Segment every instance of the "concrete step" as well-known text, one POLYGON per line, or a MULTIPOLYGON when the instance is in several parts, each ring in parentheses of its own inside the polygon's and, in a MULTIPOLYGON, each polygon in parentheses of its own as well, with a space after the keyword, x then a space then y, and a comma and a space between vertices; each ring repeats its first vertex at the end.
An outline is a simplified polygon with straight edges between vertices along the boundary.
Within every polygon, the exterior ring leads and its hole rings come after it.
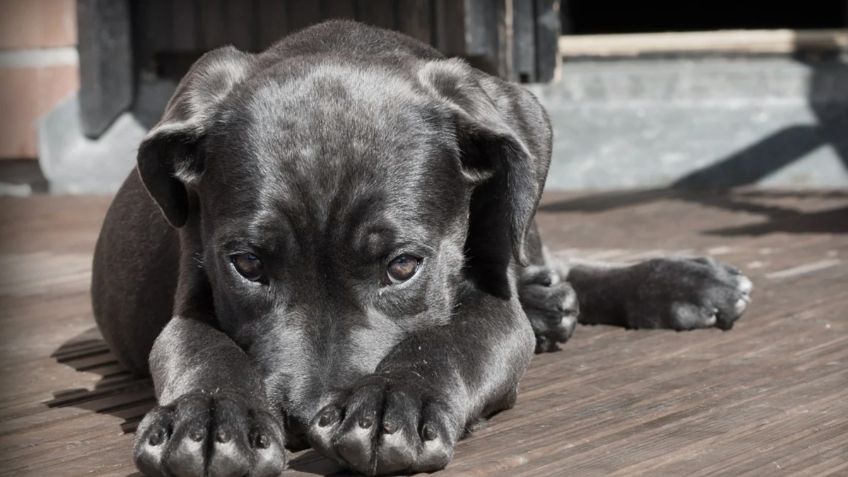
POLYGON ((745 185, 805 187, 839 187, 848 185, 848 62, 838 58, 802 61, 783 56, 729 57, 593 60, 565 62, 560 82, 529 86, 549 112, 554 128, 554 152, 548 187, 552 189, 651 187, 675 185, 701 187, 745 185))
MULTIPOLYGON (((547 187, 551 189, 573 189, 682 186, 689 187, 725 187, 741 185, 792 187, 844 187, 848 185, 848 62, 837 59, 800 62, 787 57, 667 58, 567 62, 563 67, 562 79, 552 84, 528 86, 547 109, 554 126, 553 160, 547 187)), ((121 116, 99 140, 90 140, 82 134, 75 97, 49 114, 40 125, 41 165, 53 193, 113 192, 134 164, 136 147, 147 130, 157 119, 175 85, 167 82, 142 82, 134 110, 121 116)))

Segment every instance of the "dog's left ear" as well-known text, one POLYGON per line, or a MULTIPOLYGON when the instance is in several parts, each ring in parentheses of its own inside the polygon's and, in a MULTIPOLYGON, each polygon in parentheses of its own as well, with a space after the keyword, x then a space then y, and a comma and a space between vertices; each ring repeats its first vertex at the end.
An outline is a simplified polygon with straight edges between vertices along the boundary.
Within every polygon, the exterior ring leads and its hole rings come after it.
MULTIPOLYGON (((472 68, 459 59, 428 61, 419 72, 420 83, 451 112, 454 118, 462 172, 475 186, 471 213, 469 234, 474 241, 474 231, 492 234, 493 230, 507 228, 513 257, 522 265, 528 264, 524 244, 542 193, 550 161, 551 131, 545 112, 534 96, 520 86, 489 76, 472 68)), ((487 244, 483 254, 499 253, 487 244)), ((474 251, 479 256, 481 251, 474 251)))

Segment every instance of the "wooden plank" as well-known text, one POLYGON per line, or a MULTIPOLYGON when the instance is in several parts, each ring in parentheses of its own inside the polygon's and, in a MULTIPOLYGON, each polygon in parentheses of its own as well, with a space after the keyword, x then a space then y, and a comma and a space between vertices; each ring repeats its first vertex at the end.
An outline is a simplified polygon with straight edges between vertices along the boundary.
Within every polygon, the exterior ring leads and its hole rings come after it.
POLYGON ((435 12, 434 16, 435 26, 435 47, 448 56, 461 56, 466 55, 468 51, 466 40, 466 22, 465 24, 466 13, 464 2, 449 0, 433 0, 435 5, 435 12))
POLYGON ((204 0, 199 7, 199 23, 201 48, 204 50, 210 50, 225 45, 229 42, 228 33, 228 27, 226 15, 226 4, 228 0, 204 0))
POLYGON ((322 16, 327 19, 338 18, 350 19, 352 20, 356 18, 356 0, 321 0, 321 8, 322 16))
POLYGON ((512 81, 517 80, 514 68, 514 21, 513 0, 499 0, 497 3, 497 52, 496 56, 497 60, 497 72, 499 77, 512 81))
POLYGON ((259 22, 257 16, 256 2, 252 0, 228 0, 225 5, 226 23, 228 27, 228 42, 237 48, 244 51, 257 51, 259 42, 258 27, 259 22))
POLYGON ((394 0, 358 0, 356 6, 357 20, 365 23, 384 28, 391 29, 396 29, 396 6, 394 0))
MULTIPOLYGON (((843 398, 848 381, 848 322, 843 315, 848 303, 848 232, 835 218, 848 215, 848 194, 844 191, 779 192, 750 190, 733 192, 630 191, 587 194, 547 192, 537 217, 543 237, 554 252, 619 260, 666 253, 716 253, 721 259, 741 266, 755 283, 752 308, 731 331, 707 330, 685 333, 646 330, 627 331, 610 327, 581 327, 561 352, 537 355, 523 379, 515 408, 499 414, 458 444, 452 464, 434 476, 560 476, 565 468, 576 475, 761 475, 765 472, 795 475, 842 475, 848 467, 848 402, 843 398), (758 226, 756 235, 731 233, 749 226, 758 226)), ((91 254, 109 198, 44 196, 25 199, 0 198, 0 303, 0 374, 0 475, 137 475, 131 461, 132 430, 153 402, 149 382, 122 371, 95 331, 87 290, 91 254)), ((340 471, 339 467, 309 450, 292 454, 285 476, 324 475, 340 471)))
POLYGON ((322 17, 320 7, 320 3, 314 0, 287 0, 287 7, 289 32, 293 32, 305 28, 321 21, 322 17))
POLYGON ((565 57, 575 57, 588 56, 596 57, 619 56, 623 57, 656 54, 724 53, 729 54, 789 54, 801 51, 848 51, 848 32, 844 30, 784 30, 732 30, 720 31, 584 35, 567 35, 559 38, 559 54, 565 57))
POLYGON ((397 5, 398 30, 412 37, 429 44, 434 44, 434 34, 435 30, 432 23, 433 3, 428 0, 398 0, 397 5))
POLYGON ((574 0, 559 0, 559 26, 560 34, 563 35, 572 34, 574 30, 574 26, 571 17, 571 5, 574 0))
POLYGON ((552 81, 558 77, 561 60, 561 54, 559 50, 558 40, 560 36, 560 0, 535 0, 536 32, 535 50, 536 54, 536 80, 542 82, 552 81))
MULTIPOLYGON (((474 66, 482 70, 508 80, 518 80, 515 68, 515 25, 514 0, 467 0, 465 4, 466 50, 463 56, 474 66)), ((533 17, 529 14, 522 24, 525 43, 530 45, 535 39, 532 27, 533 17)), ((533 6, 524 2, 521 12, 530 14, 533 6)), ((528 57, 531 62, 535 61, 535 57, 528 57)))
POLYGON ((166 48, 170 50, 193 52, 199 49, 199 34, 197 22, 198 18, 197 5, 195 0, 172 0, 170 10, 171 23, 170 45, 166 48))
POLYGON ((523 83, 536 82, 535 19, 534 3, 525 1, 513 1, 513 57, 514 79, 523 83))
POLYGON ((169 50, 172 48, 174 42, 175 26, 175 7, 167 0, 151 0, 138 5, 143 10, 143 15, 144 45, 137 45, 147 49, 151 55, 157 52, 169 50))
POLYGON ((286 9, 286 4, 284 0, 258 0, 257 12, 258 20, 258 49, 264 49, 284 37, 288 30, 287 25, 288 19, 286 9))
POLYGON ((128 109, 133 100, 134 86, 131 45, 130 10, 128 0, 80 0, 77 4, 77 19, 79 27, 79 43, 78 47, 80 78, 79 103, 82 128, 85 135, 92 138, 99 137, 121 113, 128 109))
POLYGON ((465 2, 466 8, 464 21, 466 29, 465 39, 467 43, 463 56, 474 66, 490 74, 497 75, 503 74, 503 67, 500 55, 502 35, 504 27, 503 22, 505 18, 504 5, 504 0, 469 0, 465 2))

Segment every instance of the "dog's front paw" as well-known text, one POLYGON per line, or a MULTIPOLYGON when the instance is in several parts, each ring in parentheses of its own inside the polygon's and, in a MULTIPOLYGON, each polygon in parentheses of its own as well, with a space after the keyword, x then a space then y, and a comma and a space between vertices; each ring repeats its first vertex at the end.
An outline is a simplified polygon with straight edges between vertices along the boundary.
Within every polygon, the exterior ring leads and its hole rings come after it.
POLYGON ((536 339, 536 353, 556 351, 559 343, 565 343, 572 335, 575 329, 579 313, 577 296, 570 284, 561 280, 557 272, 547 267, 532 266, 522 270, 518 285, 519 299, 533 329, 536 339))
POLYGON ((700 257, 681 259, 665 258, 646 261, 633 267, 635 275, 631 281, 636 294, 627 304, 629 323, 632 327, 654 328, 659 327, 681 330, 715 327, 726 330, 731 328, 736 320, 743 314, 751 300, 752 282, 737 269, 723 264, 711 258, 700 257))
POLYGON ((366 376, 345 396, 335 398, 316 415, 309 427, 308 436, 313 447, 322 454, 358 472, 370 475, 423 472, 430 472, 443 468, 450 461, 459 432, 463 424, 450 409, 419 376, 410 372, 409 376, 392 377, 377 375, 366 376))
POLYGON ((178 476, 183 477, 232 476, 270 477, 280 475, 285 465, 283 434, 280 426, 270 413, 258 406, 253 406, 238 397, 196 392, 179 397, 172 405, 156 407, 145 416, 137 430, 134 448, 134 457, 137 467, 147 476, 178 476))

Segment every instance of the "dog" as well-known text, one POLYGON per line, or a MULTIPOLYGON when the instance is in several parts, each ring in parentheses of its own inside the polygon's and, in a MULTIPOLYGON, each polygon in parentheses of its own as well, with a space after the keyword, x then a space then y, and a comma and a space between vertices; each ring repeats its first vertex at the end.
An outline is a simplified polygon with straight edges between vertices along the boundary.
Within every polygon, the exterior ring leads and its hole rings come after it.
POLYGON ((178 86, 161 119, 140 144, 135 167, 108 210, 95 252, 92 285, 93 311, 104 338, 124 366, 138 374, 151 374, 159 404, 139 424, 133 449, 136 466, 148 476, 274 476, 285 468, 285 449, 312 448, 349 469, 371 475, 435 471, 449 464, 455 445, 473 423, 514 405, 519 381, 535 352, 552 351, 568 340, 578 322, 638 328, 730 328, 750 302, 751 281, 735 269, 708 258, 662 258, 629 265, 558 262, 543 248, 534 220, 550 162, 552 130, 544 110, 528 90, 485 74, 399 33, 345 21, 329 21, 291 35, 261 54, 248 54, 227 46, 207 53, 196 62, 178 86))

